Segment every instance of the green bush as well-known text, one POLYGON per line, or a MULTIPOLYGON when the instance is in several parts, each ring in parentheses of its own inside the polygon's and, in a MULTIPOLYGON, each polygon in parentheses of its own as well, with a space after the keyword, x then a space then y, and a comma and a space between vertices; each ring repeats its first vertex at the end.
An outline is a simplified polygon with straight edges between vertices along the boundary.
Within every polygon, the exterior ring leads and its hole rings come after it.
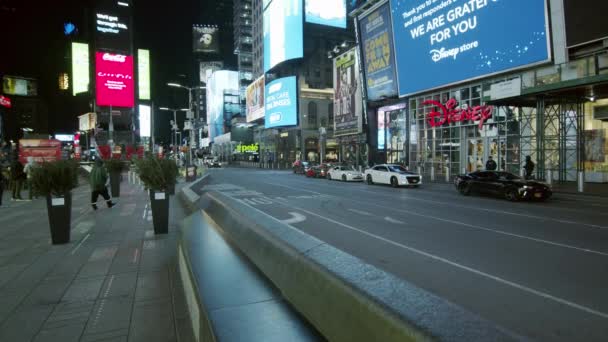
POLYGON ((175 161, 167 159, 159 159, 155 157, 148 157, 146 158, 134 160, 140 178, 146 187, 146 188, 159 191, 165 191, 175 184, 177 179, 178 171, 175 161))
POLYGON ((37 195, 45 196, 52 195, 58 197, 62 197, 78 186, 78 165, 76 162, 69 160, 59 160, 61 161, 47 162, 37 165, 32 171, 32 176, 31 180, 34 191, 37 195))
POLYGON ((127 164, 124 162, 118 159, 112 159, 114 158, 110 159, 104 160, 104 165, 109 172, 121 172, 127 169, 127 164))

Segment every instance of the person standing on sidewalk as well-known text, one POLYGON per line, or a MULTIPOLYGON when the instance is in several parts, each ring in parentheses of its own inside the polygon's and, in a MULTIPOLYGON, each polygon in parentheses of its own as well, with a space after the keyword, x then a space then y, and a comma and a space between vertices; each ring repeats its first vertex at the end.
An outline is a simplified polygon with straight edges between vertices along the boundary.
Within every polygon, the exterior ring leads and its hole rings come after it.
POLYGON ((107 173, 103 165, 103 161, 99 158, 97 158, 91 171, 89 179, 92 193, 91 196, 91 205, 94 210, 98 210, 97 203, 98 195, 102 195, 107 204, 108 208, 114 207, 114 203, 111 200, 106 184, 108 179, 107 173))
POLYGON ((23 183, 27 177, 23 171, 23 165, 19 161, 17 154, 15 154, 12 161, 11 165, 11 169, 10 173, 12 186, 12 201, 23 201, 21 195, 21 191, 23 183))
POLYGON ((31 201, 33 198, 33 193, 32 178, 33 170, 36 166, 37 165, 32 156, 28 156, 27 159, 27 163, 24 168, 24 171, 26 175, 26 182, 28 189, 28 199, 31 201))

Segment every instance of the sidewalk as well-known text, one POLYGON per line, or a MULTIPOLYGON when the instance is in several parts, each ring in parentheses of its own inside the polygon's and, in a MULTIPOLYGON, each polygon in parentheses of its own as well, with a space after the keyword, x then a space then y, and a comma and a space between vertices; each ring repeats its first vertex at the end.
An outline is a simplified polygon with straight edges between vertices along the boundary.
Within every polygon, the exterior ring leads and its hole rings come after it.
POLYGON ((73 190, 72 229, 71 244, 51 246, 45 200, 41 199, 30 202, 11 202, 5 191, 3 204, 11 208, 0 208, 0 341, 47 341, 51 342, 92 341, 189 341, 190 329, 187 325, 187 311, 180 295, 178 277, 175 273, 175 257, 178 226, 184 216, 181 206, 175 198, 171 198, 169 235, 154 236, 146 192, 128 183, 125 175, 117 207, 108 210, 100 200, 100 210, 91 210, 88 185, 73 190))

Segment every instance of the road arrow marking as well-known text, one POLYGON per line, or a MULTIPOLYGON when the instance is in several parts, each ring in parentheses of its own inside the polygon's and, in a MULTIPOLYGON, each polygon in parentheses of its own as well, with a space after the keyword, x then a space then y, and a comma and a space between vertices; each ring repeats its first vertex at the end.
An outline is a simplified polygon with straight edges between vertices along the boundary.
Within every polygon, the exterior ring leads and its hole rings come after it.
POLYGON ((302 222, 306 220, 306 216, 296 212, 290 212, 288 213, 292 216, 290 219, 282 220, 280 221, 287 224, 293 224, 302 222))
POLYGON ((387 221, 391 223, 398 224, 404 224, 404 222, 397 220, 387 216, 387 217, 383 218, 387 221))

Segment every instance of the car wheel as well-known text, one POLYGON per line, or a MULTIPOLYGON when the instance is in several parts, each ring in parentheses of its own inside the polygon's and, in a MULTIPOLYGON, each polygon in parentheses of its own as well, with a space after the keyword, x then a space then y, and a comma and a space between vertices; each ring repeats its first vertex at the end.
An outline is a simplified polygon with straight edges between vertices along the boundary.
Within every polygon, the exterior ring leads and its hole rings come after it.
POLYGON ((505 199, 514 202, 519 200, 519 195, 517 189, 511 188, 510 188, 505 191, 505 199))
POLYGON ((395 188, 397 188, 399 185, 396 177, 392 177, 390 181, 391 186, 395 188))
POLYGON ((342 181, 346 182, 347 180, 347 179, 346 175, 342 175, 341 180, 342 178, 342 181))
POLYGON ((372 176, 371 175, 367 175, 366 180, 367 184, 371 185, 375 184, 373 182, 372 176))
POLYGON ((471 185, 468 183, 464 183, 464 182, 459 185, 458 190, 462 195, 466 196, 470 195, 471 191, 471 185))

